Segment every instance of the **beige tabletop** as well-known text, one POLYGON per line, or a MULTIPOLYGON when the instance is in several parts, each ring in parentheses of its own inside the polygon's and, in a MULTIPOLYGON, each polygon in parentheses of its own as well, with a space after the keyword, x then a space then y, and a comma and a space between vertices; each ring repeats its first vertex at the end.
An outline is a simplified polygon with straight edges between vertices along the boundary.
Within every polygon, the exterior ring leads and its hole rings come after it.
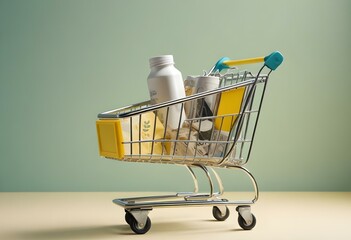
MULTIPOLYGON (((150 231, 144 235, 137 235, 133 233, 124 219, 124 209, 112 203, 113 198, 150 195, 155 193, 122 193, 100 192, 78 193, 6 193, 2 192, 0 196, 0 239, 6 240, 19 239, 33 240, 60 239, 194 239, 280 239, 339 239, 351 240, 351 193, 329 192, 322 193, 318 192, 261 192, 259 201, 252 206, 252 211, 257 220, 256 228, 246 232, 240 228, 237 221, 237 215, 234 205, 230 207, 231 214, 225 222, 219 222, 213 219, 211 207, 156 208, 149 214, 152 224, 150 231)), ((232 200, 242 197, 247 194, 226 193, 225 197, 232 200)))

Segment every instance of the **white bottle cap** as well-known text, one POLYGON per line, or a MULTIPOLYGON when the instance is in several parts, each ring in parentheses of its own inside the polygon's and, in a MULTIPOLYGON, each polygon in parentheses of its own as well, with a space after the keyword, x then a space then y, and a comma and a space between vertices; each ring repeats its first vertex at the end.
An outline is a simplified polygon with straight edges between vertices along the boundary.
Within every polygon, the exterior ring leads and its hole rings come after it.
POLYGON ((153 57, 149 59, 150 68, 157 66, 172 64, 174 64, 173 55, 163 55, 159 56, 153 57))

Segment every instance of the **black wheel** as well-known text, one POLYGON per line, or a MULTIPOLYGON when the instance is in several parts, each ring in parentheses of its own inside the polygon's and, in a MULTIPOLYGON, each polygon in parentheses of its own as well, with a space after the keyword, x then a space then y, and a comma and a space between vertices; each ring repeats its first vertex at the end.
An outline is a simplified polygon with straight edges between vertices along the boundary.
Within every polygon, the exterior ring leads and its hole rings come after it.
POLYGON ((133 218, 134 218, 130 212, 128 211, 126 211, 125 216, 125 221, 130 225, 133 218))
POLYGON ((256 219, 254 215, 252 213, 252 222, 250 223, 246 223, 246 222, 243 217, 239 214, 238 218, 238 222, 241 228, 245 230, 250 230, 255 227, 256 223, 256 219))
POLYGON ((151 226, 151 221, 149 217, 147 217, 147 221, 146 221, 145 225, 138 224, 138 223, 134 217, 132 217, 129 226, 130 224, 131 229, 137 234, 144 234, 150 230, 151 226))
POLYGON ((230 212, 227 206, 224 215, 217 206, 214 206, 212 210, 212 213, 215 219, 219 221, 225 221, 229 216, 230 212))

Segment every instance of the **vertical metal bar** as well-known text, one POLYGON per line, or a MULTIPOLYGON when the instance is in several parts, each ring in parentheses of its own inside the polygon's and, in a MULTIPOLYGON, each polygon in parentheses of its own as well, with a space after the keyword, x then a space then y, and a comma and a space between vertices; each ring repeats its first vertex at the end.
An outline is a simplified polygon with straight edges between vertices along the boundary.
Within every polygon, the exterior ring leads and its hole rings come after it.
MULTIPOLYGON (((228 135, 225 145, 224 152, 223 151, 224 155, 227 155, 227 150, 229 145, 229 141, 231 137, 231 135, 229 132, 228 135)), ((231 118, 231 129, 234 128, 235 122, 236 124, 236 119, 239 117, 237 116, 234 121, 234 115, 232 115, 231 118)), ((230 152, 234 149, 231 147, 229 152, 230 152)), ((234 141, 233 144, 236 144, 234 141)))
POLYGON ((222 181, 219 175, 214 169, 215 168, 210 167, 210 168, 214 174, 218 184, 219 190, 218 194, 219 196, 223 195, 224 191, 224 189, 222 181))
MULTIPOLYGON (((249 112, 248 114, 247 112, 246 119, 246 124, 243 136, 243 140, 245 140, 247 136, 248 129, 251 115, 251 112, 249 112)), ((258 85, 255 85, 251 87, 254 87, 254 92, 251 100, 250 101, 249 107, 248 110, 251 111, 252 109, 253 104, 256 90, 256 86, 258 85)), ((241 160, 243 152, 244 144, 246 144, 244 141, 241 145, 240 153, 239 157, 241 160)), ((249 143, 249 145, 253 144, 251 143, 253 142, 249 143)))
POLYGON ((150 160, 152 159, 154 146, 155 142, 155 136, 157 124, 156 125, 157 121, 157 111, 156 109, 154 116, 155 114, 154 119, 154 125, 153 129, 151 147, 150 160))
POLYGON ((138 141, 139 149, 139 161, 141 157, 141 134, 142 130, 141 126, 142 118, 142 114, 139 114, 139 143, 138 141))
POLYGON ((187 139, 188 141, 186 143, 186 150, 184 156, 184 161, 186 158, 189 147, 190 142, 191 144, 190 140, 191 134, 191 130, 193 122, 193 120, 190 120, 189 130, 187 139))
MULTIPOLYGON (((166 118, 164 125, 164 132, 163 139, 166 139, 167 130, 168 120, 169 107, 167 107, 166 110, 166 116, 165 120, 166 118)), ((164 155, 164 148, 162 148, 161 157, 161 161, 162 159, 162 158, 164 155)))
MULTIPOLYGON (((215 118, 213 115, 211 119, 212 121, 212 127, 210 137, 209 139, 210 141, 208 149, 208 157, 212 157, 210 155, 211 149, 211 148, 213 145, 212 141, 213 141, 214 132, 215 128, 214 126, 215 118)), ((214 152, 213 151, 212 158, 214 156, 214 152)))
MULTIPOLYGON (((198 118, 199 124, 199 126, 197 131, 196 142, 194 150, 194 158, 196 158, 197 154, 197 148, 200 135, 201 121, 201 117, 203 113, 203 109, 205 101, 205 98, 201 98, 201 102, 200 113, 196 116, 195 116, 197 120, 198 118)), ((197 113, 195 114, 197 115, 197 113)))
POLYGON ((205 102, 205 98, 203 98, 205 97, 201 98, 201 102, 200 113, 199 112, 198 116, 195 116, 201 118, 203 115, 204 108, 205 102))
POLYGON ((131 115, 130 120, 130 155, 133 155, 133 130, 132 123, 133 125, 132 121, 133 123, 132 118, 133 118, 131 115))
POLYGON ((202 120, 198 120, 199 122, 199 126, 197 130, 197 134, 194 148, 194 158, 196 158, 197 154, 197 148, 199 140, 200 133, 201 121, 202 120))
POLYGON ((265 93, 267 84, 268 82, 269 76, 272 71, 273 70, 270 70, 267 76, 265 81, 264 82, 263 90, 259 105, 259 108, 257 114, 256 121, 254 126, 253 133, 250 146, 248 153, 248 156, 246 162, 248 162, 252 147, 254 139, 257 126, 258 121, 260 114, 261 109, 263 100, 264 98, 265 93))
POLYGON ((210 197, 213 197, 214 188, 212 179, 211 178, 210 174, 208 170, 204 165, 201 164, 196 166, 200 167, 204 172, 205 172, 206 176, 207 177, 209 181, 210 191, 210 197))
POLYGON ((178 140, 179 136, 180 128, 182 120, 182 115, 184 108, 183 110, 184 106, 184 103, 182 102, 181 104, 180 115, 178 123, 178 127, 175 140, 177 140, 174 142, 173 157, 173 159, 175 154, 177 141, 178 140))
POLYGON ((221 122, 217 135, 217 137, 214 149, 214 153, 215 153, 218 146, 218 143, 221 133, 224 120, 224 116, 221 117, 221 122))
POLYGON ((192 177, 194 184, 194 193, 198 193, 199 188, 198 183, 197 177, 196 176, 194 172, 190 166, 186 166, 192 177))

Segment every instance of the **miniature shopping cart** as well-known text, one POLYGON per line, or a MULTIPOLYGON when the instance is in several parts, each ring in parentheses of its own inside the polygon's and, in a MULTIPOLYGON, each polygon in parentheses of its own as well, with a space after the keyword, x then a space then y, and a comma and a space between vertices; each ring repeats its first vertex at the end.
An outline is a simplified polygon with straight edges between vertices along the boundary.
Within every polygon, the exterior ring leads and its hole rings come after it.
POLYGON ((229 215, 228 206, 234 205, 238 214, 238 224, 245 230, 251 230, 256 225, 256 218, 251 212, 251 205, 257 201, 259 193, 257 183, 254 177, 244 166, 248 161, 250 155, 264 95, 270 73, 282 63, 284 57, 278 52, 274 52, 268 56, 241 60, 220 59, 206 75, 219 78, 219 84, 217 88, 199 92, 194 91, 186 97, 157 104, 152 104, 148 101, 105 112, 99 114, 96 124, 98 136, 100 155, 107 158, 123 161, 146 163, 175 164, 185 166, 191 175, 195 186, 193 192, 184 192, 167 195, 114 199, 114 203, 121 206, 125 209, 125 220, 136 234, 145 234, 151 228, 151 222, 148 214, 154 207, 212 206, 213 217, 219 221, 225 221, 229 215), (245 173, 251 181, 254 191, 254 196, 252 200, 233 201, 222 198, 224 191, 221 179, 215 168, 237 169, 245 173), (202 169, 209 183, 209 193, 198 193, 198 179, 195 173, 194 169, 202 169), (239 65, 255 63, 265 63, 256 74, 238 69, 239 65), (172 129, 168 126, 169 114, 176 109, 179 113, 178 128, 172 129), (163 123, 158 117, 163 114, 163 123), (215 184, 219 190, 215 192, 215 184))

